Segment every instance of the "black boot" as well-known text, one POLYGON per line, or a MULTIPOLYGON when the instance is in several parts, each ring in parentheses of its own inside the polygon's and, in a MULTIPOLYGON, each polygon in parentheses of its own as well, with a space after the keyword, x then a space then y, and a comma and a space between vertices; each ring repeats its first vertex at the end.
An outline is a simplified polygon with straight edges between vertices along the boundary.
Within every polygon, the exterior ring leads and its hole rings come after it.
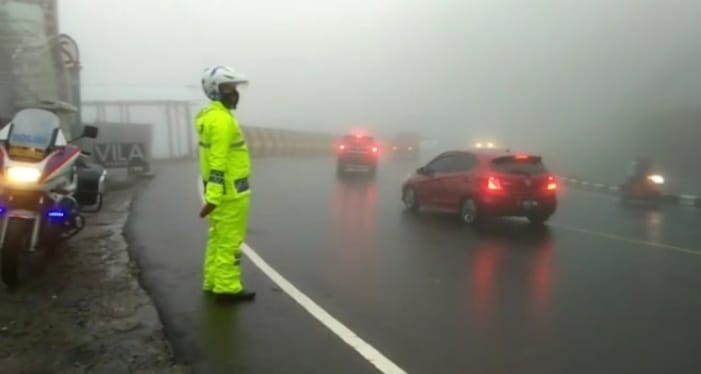
POLYGON ((215 294, 216 300, 222 302, 235 302, 248 301, 252 301, 256 298, 256 293, 252 291, 245 291, 245 290, 235 294, 215 294))

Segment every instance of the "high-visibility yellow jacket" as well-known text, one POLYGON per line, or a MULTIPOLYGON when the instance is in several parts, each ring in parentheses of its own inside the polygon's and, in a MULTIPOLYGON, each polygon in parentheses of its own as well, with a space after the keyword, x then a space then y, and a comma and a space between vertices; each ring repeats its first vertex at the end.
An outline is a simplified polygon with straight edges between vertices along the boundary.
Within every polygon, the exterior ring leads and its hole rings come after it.
POLYGON ((242 131, 233 113, 220 102, 214 101, 210 106, 201 110, 196 117, 197 132, 199 137, 199 154, 201 173, 205 186, 206 201, 217 206, 225 199, 233 199, 250 192, 249 179, 251 172, 251 165, 249 151, 242 131))

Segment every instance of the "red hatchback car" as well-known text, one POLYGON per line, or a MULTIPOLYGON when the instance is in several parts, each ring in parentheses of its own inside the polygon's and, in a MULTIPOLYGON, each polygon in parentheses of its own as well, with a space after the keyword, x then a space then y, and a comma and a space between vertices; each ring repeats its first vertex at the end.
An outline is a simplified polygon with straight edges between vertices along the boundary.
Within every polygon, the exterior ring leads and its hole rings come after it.
POLYGON ((345 135, 338 144, 337 157, 337 173, 343 173, 350 168, 362 167, 368 170, 371 174, 375 174, 379 161, 379 146, 373 137, 360 135, 345 135))
POLYGON ((490 150, 451 151, 440 154, 426 165, 418 169, 416 173, 408 178, 402 186, 402 199, 407 209, 416 212, 421 208, 445 211, 459 214, 461 219, 468 224, 475 224, 489 217, 508 216, 527 217, 532 223, 543 224, 556 211, 558 186, 555 178, 544 165, 540 156, 515 154, 490 150))

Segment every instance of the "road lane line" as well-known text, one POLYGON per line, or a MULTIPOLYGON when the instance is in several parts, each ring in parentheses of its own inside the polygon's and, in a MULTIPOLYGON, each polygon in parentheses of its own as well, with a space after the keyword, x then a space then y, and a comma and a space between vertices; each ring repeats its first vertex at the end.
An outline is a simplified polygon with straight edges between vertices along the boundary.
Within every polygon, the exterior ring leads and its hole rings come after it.
MULTIPOLYGON (((279 287, 310 314, 373 365, 382 373, 405 374, 406 372, 394 363, 327 312, 311 299, 303 293, 268 264, 254 249, 244 243, 242 246, 243 252, 255 265, 279 287)), ((198 178, 197 183, 199 195, 203 203, 205 202, 204 193, 204 188, 200 178, 198 178)))
POLYGON ((613 234, 591 230, 580 228, 564 224, 554 223, 550 223, 549 225, 557 228, 594 236, 640 245, 666 250, 679 252, 697 256, 701 256, 701 251, 691 249, 662 243, 640 240, 613 234))

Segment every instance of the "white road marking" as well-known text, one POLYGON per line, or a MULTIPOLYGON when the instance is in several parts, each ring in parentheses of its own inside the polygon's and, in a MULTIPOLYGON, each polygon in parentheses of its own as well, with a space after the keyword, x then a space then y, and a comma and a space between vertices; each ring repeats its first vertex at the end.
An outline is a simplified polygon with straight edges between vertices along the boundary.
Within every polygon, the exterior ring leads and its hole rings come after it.
MULTIPOLYGON (((281 289, 325 326, 373 365, 382 373, 407 373, 386 357, 376 349, 332 316, 287 280, 258 255, 256 251, 244 243, 242 247, 244 254, 267 276, 281 289)), ((204 196, 203 185, 199 177, 197 183, 199 195, 203 203, 205 202, 204 196)))
POLYGON ((696 204, 697 198, 696 196, 690 195, 680 195, 679 198, 679 204, 683 206, 693 206, 696 204))
POLYGON ((560 223, 552 222, 550 226, 562 229, 592 236, 597 236, 602 238, 644 246, 665 250, 679 252, 696 256, 701 256, 701 251, 688 248, 644 240, 640 240, 619 235, 593 230, 581 228, 574 226, 560 223))

